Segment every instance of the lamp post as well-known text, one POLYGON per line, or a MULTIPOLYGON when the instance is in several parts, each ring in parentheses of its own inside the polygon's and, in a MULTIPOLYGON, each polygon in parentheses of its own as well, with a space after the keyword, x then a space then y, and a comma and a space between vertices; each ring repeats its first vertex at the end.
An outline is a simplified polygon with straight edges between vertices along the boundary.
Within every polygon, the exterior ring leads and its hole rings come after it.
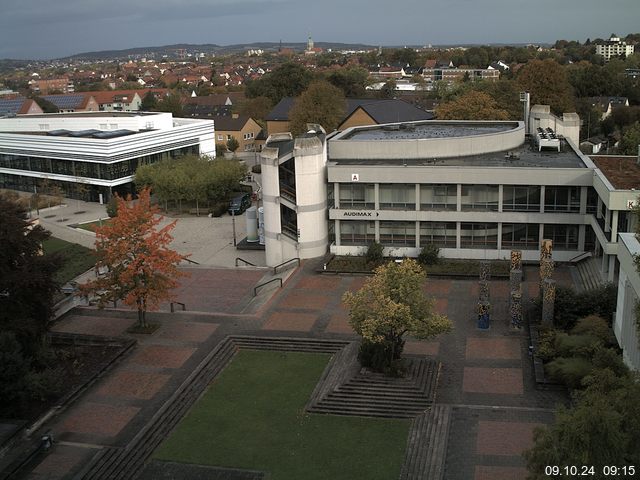
POLYGON ((233 239, 233 243, 234 247, 237 246, 236 243, 236 234, 235 215, 235 211, 233 208, 231 211, 232 217, 232 221, 233 239))

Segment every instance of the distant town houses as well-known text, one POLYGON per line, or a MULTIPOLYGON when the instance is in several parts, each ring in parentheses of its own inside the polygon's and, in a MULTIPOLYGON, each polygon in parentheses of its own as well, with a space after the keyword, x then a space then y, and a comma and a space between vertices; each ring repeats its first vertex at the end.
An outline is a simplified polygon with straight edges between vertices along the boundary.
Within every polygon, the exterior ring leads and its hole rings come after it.
POLYGON ((607 63, 612 57, 629 56, 634 54, 634 45, 628 44, 620 39, 616 34, 611 34, 609 40, 596 44, 596 54, 602 56, 607 63))

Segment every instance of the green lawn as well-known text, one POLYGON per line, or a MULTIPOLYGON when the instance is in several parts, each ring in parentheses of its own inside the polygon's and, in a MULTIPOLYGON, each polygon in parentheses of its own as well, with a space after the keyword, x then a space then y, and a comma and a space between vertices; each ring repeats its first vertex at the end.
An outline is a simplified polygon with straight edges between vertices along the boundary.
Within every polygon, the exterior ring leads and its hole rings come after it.
POLYGON ((96 260, 94 251, 83 246, 65 241, 57 238, 51 237, 43 243, 43 250, 46 255, 57 253, 62 256, 62 265, 56 276, 56 280, 62 285, 95 266, 96 260))
POLYGON ((398 478, 403 460, 410 420, 378 419, 325 415, 312 415, 304 413, 304 407, 330 357, 326 355, 241 350, 234 359, 155 453, 155 458, 162 460, 267 471, 271 473, 272 480, 351 480, 360 478, 369 480, 398 478))

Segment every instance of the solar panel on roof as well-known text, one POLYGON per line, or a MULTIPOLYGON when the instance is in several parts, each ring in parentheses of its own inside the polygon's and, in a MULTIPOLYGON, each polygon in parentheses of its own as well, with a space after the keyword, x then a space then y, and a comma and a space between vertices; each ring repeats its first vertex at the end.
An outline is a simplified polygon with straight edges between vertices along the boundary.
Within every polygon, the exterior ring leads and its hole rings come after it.
POLYGON ((25 100, 24 97, 20 99, 14 99, 0 100, 0 114, 13 113, 17 113, 22 106, 25 100))
POLYGON ((96 133, 100 133, 100 130, 92 129, 87 129, 89 130, 76 131, 70 132, 69 136, 74 137, 87 137, 95 135, 96 133))
POLYGON ((72 109, 80 107, 84 98, 84 95, 66 95, 62 96, 54 95, 44 96, 43 98, 48 101, 52 103, 61 109, 72 109))

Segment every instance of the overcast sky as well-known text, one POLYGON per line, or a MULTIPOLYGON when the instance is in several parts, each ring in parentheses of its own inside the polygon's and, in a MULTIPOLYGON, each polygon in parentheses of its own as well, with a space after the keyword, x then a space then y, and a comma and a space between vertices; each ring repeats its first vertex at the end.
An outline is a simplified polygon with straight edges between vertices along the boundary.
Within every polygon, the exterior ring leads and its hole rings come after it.
POLYGON ((640 31, 640 0, 0 0, 0 58, 49 59, 83 52, 184 43, 212 43, 222 45, 269 41, 304 42, 310 33, 316 42, 324 41, 389 45, 525 43, 550 42, 560 39, 583 41, 588 38, 607 37, 614 32, 622 36, 640 31))

